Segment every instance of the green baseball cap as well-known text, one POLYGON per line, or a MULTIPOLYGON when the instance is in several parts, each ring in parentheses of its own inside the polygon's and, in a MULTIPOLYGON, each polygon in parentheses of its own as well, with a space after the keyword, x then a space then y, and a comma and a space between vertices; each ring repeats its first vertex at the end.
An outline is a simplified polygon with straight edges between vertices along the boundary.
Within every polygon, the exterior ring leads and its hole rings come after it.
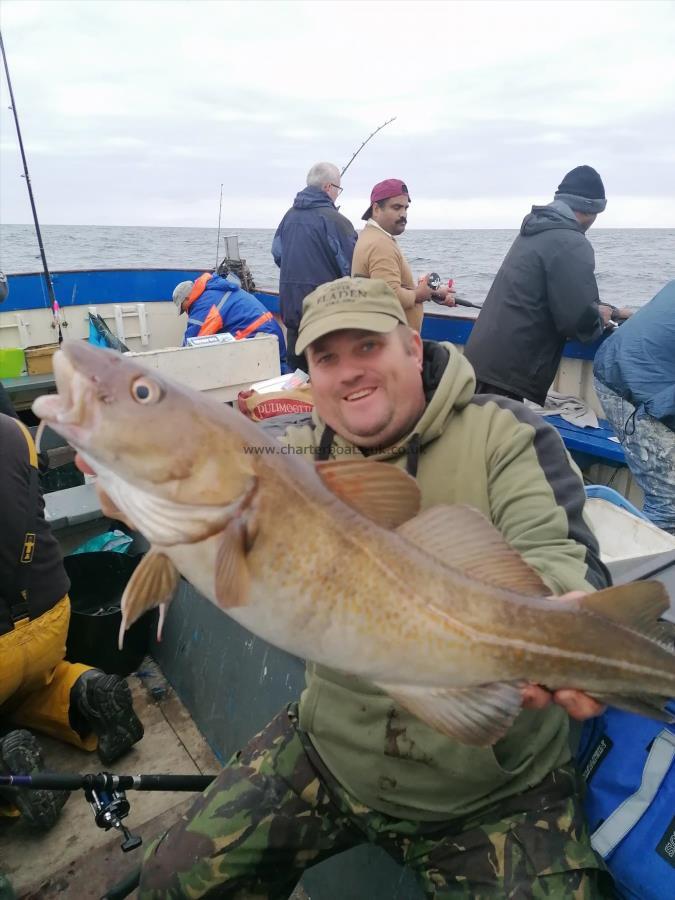
POLYGON ((302 354, 308 346, 325 335, 339 330, 354 329, 383 333, 391 332, 400 324, 408 324, 401 304, 389 286, 381 279, 344 277, 318 287, 304 299, 302 317, 295 349, 296 354, 302 354))

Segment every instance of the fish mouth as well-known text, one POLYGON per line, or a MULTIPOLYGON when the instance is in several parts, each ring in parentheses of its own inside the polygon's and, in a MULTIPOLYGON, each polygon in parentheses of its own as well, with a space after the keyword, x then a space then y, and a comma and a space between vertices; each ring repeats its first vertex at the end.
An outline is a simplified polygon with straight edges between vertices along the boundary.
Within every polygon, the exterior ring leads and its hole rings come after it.
POLYGON ((53 367, 57 393, 40 396, 33 402, 32 409, 35 415, 51 428, 63 436, 71 443, 77 446, 82 444, 84 430, 92 423, 95 408, 93 382, 74 367, 65 350, 59 350, 53 356, 53 367))

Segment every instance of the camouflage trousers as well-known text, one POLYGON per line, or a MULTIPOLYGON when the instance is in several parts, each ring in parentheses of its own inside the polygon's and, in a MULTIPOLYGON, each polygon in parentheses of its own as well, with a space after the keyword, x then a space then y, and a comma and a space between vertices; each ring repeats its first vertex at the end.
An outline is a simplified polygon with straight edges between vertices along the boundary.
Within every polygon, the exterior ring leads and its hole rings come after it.
POLYGON ((642 408, 637 408, 595 378, 594 385, 604 411, 620 440, 629 468, 644 494, 643 512, 659 527, 675 535, 675 475, 673 469, 673 460, 675 456, 675 432, 659 420, 652 417, 642 408))
POLYGON ((179 822, 148 848, 142 867, 139 899, 225 897, 240 900, 288 898, 305 869, 332 855, 368 841, 379 845, 401 864, 412 869, 428 898, 563 898, 599 898, 612 896, 609 878, 590 846, 579 795, 577 775, 571 766, 554 771, 535 788, 481 813, 480 817, 442 824, 394 819, 362 805, 329 774, 308 738, 297 728, 297 707, 293 703, 237 754, 179 822))

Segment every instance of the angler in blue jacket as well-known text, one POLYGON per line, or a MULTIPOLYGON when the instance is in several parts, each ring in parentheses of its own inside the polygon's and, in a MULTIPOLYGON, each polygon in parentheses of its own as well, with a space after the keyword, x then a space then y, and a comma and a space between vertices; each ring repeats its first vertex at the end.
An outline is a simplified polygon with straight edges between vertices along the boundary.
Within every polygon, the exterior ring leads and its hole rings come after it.
POLYGON ((596 353, 594 361, 595 388, 604 410, 621 441, 629 467, 645 495, 644 512, 657 526, 675 534, 675 281, 670 281, 653 299, 640 309, 605 341, 596 353))
POLYGON ((237 340, 252 337, 259 333, 273 334, 278 340, 282 375, 289 371, 287 364, 286 344, 282 330, 270 311, 253 295, 243 290, 239 279, 233 272, 224 277, 207 272, 194 281, 184 281, 177 285, 173 293, 173 302, 178 306, 179 314, 187 313, 188 317, 183 346, 187 345, 188 338, 228 332, 237 340))
POLYGON ((342 191, 339 169, 331 163, 321 162, 312 166, 307 176, 307 186, 296 195, 292 208, 288 210, 278 227, 273 240, 272 251, 275 262, 280 268, 279 292, 281 316, 287 332, 289 364, 294 368, 301 367, 306 371, 307 367, 303 356, 295 356, 295 346, 304 298, 319 285, 351 274, 352 257, 357 236, 351 222, 337 210, 335 202, 342 191))

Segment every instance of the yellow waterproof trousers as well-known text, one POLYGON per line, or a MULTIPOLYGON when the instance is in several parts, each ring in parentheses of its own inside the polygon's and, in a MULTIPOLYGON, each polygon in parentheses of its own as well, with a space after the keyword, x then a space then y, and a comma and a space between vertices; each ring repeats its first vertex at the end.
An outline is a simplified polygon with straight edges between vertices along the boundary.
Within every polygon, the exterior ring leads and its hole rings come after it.
POLYGON ((0 636, 0 720, 37 731, 86 750, 94 750, 99 742, 93 733, 83 739, 69 724, 70 691, 81 675, 92 667, 65 661, 66 641, 70 616, 70 601, 67 594, 52 608, 36 619, 23 619, 16 622, 14 630, 0 636))

